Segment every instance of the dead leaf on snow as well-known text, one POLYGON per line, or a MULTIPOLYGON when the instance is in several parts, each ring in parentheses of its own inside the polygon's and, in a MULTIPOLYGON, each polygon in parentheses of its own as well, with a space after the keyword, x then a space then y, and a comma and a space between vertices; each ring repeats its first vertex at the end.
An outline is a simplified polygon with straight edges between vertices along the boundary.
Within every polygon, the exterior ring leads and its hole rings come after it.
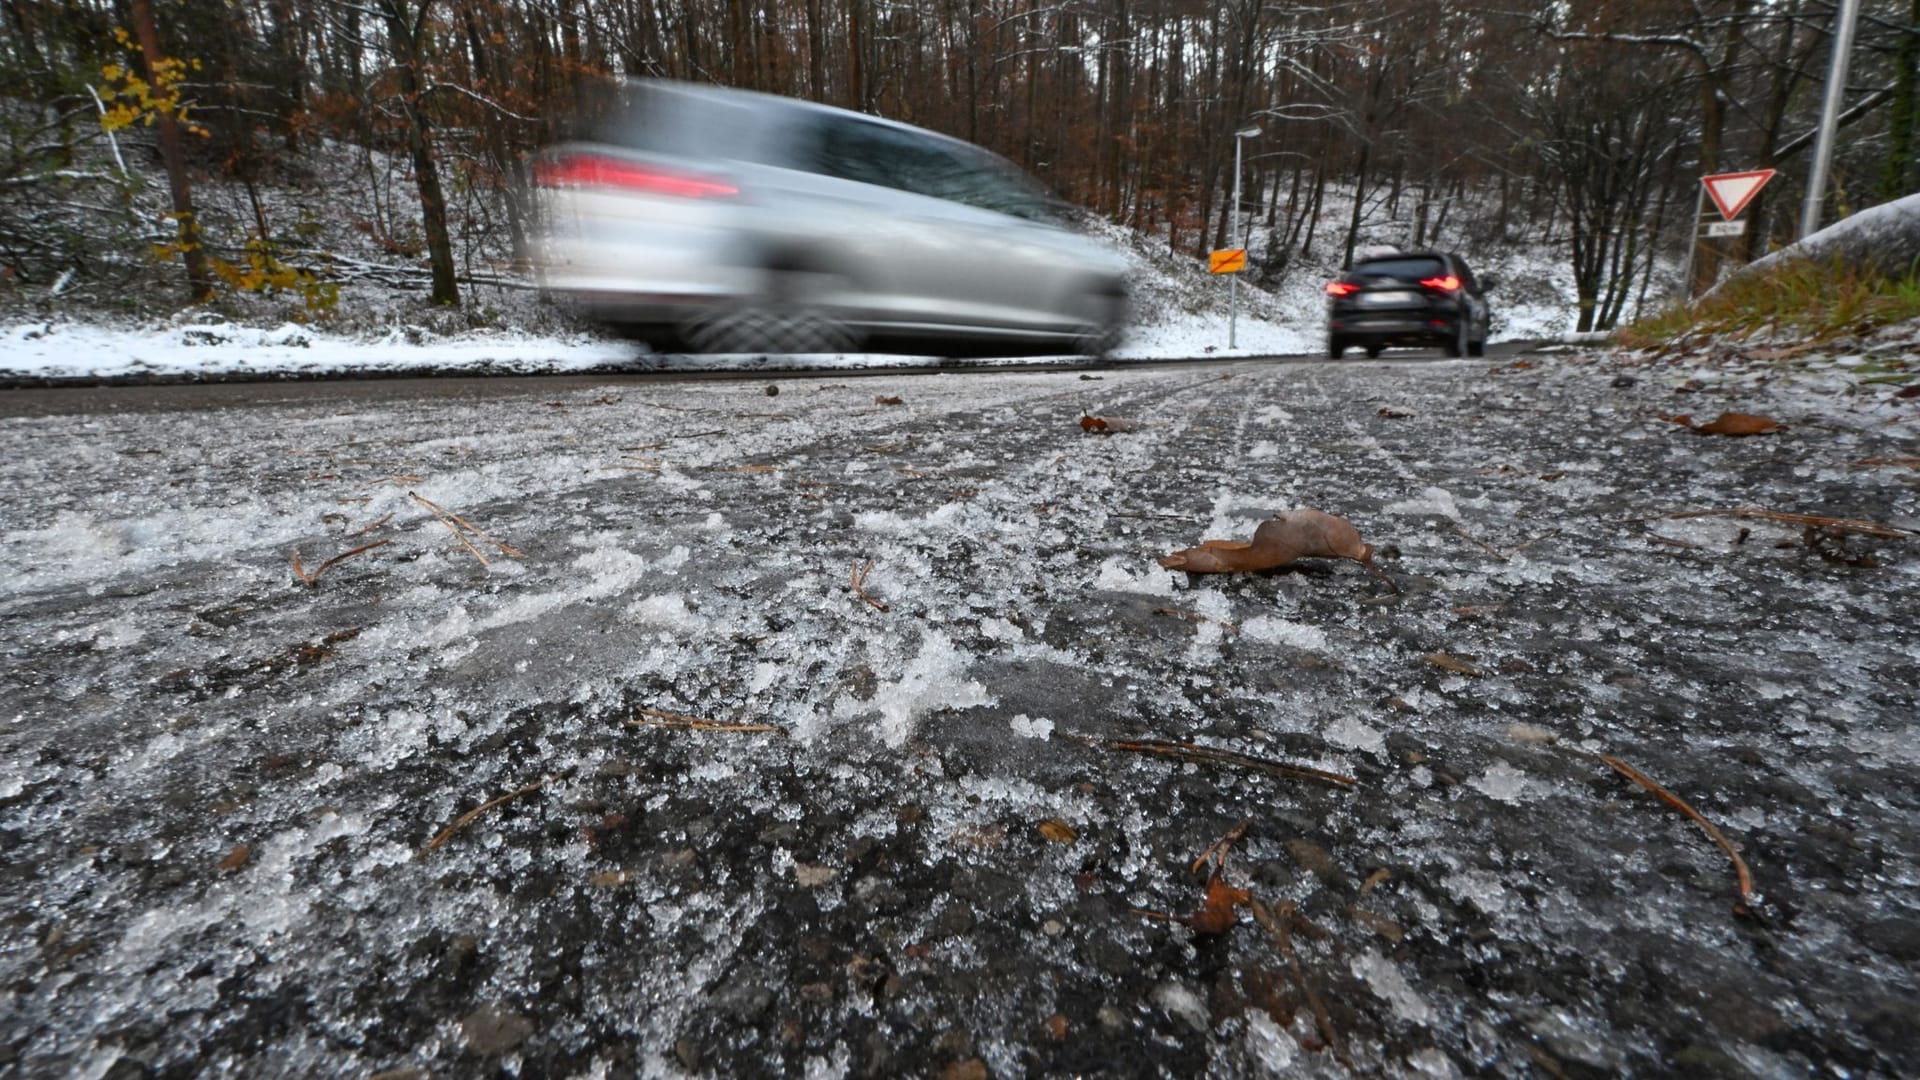
POLYGON ((1043 837, 1051 842, 1063 844, 1073 844, 1078 838, 1078 832, 1065 822, 1056 818, 1041 821, 1037 827, 1043 837))
POLYGON ((1250 891, 1229 885, 1223 878, 1213 877, 1208 882, 1205 903, 1185 920, 1196 934, 1204 936, 1218 935, 1229 931, 1237 922, 1237 908, 1246 905, 1250 899, 1250 891))
POLYGON ((1133 430, 1138 426, 1130 420, 1114 417, 1103 417, 1088 415, 1083 415, 1079 421, 1084 433, 1109 434, 1133 430))
POLYGON ((232 872, 244 867, 251 857, 251 846, 243 843, 236 846, 219 862, 218 869, 222 872, 232 872))
POLYGON ((1442 652, 1425 654, 1422 658, 1428 664, 1443 670, 1470 677, 1479 677, 1484 674, 1481 670, 1466 661, 1442 652))
POLYGON ((1356 528, 1345 519, 1313 509, 1301 509, 1276 515, 1258 526, 1251 542, 1206 539, 1200 545, 1169 554, 1158 560, 1164 568, 1192 573, 1222 573, 1256 571, 1280 567, 1304 557, 1342 559, 1358 562, 1372 574, 1391 583, 1372 562, 1373 548, 1362 541, 1356 528))
POLYGON ((1782 430, 1782 425, 1767 417, 1751 414, 1725 412, 1712 422, 1694 427, 1695 431, 1702 434, 1742 437, 1769 433, 1782 430))
POLYGON ((878 405, 891 406, 897 406, 904 405, 904 399, 897 396, 879 395, 874 398, 874 403, 878 405))
POLYGON ((1377 411, 1378 417, 1393 419, 1408 418, 1415 415, 1412 409, 1402 406, 1387 405, 1380 407, 1377 411))

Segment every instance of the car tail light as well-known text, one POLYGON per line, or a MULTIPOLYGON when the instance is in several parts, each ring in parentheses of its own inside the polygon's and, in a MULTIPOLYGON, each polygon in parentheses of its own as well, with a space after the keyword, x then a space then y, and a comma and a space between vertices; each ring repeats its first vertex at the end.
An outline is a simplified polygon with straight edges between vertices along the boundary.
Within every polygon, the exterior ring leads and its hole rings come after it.
POLYGON ((1343 297, 1358 291, 1360 286, 1348 283, 1336 281, 1325 285, 1325 291, 1330 295, 1336 297, 1343 297))
POLYGON ((1461 281, 1457 276, 1449 274, 1443 277, 1430 278, 1421 280, 1420 284, 1426 287, 1446 292, 1458 291, 1461 287, 1461 281))
POLYGON ((738 195, 738 188, 724 181, 621 160, 590 155, 570 155, 542 162, 536 168, 536 183, 549 187, 589 187, 688 198, 729 198, 738 195))

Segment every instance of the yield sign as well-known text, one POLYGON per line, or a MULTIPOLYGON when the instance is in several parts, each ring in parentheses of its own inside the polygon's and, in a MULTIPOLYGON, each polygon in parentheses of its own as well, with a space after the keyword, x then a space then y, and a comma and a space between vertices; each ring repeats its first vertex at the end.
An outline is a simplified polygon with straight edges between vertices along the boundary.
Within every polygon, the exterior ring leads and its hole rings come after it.
POLYGON ((1772 169, 1759 170, 1715 175, 1703 177, 1701 181, 1725 220, 1731 221, 1740 215, 1762 188, 1777 172, 1772 169))

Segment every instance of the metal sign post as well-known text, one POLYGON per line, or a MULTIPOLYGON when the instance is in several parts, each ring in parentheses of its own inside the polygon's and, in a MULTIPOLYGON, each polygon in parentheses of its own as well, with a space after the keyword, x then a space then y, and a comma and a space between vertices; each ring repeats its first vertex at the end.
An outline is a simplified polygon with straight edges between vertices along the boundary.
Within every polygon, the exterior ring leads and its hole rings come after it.
POLYGON ((1230 280, 1230 304, 1229 349, 1237 349, 1237 315, 1238 271, 1245 267, 1246 228, 1241 204, 1242 143, 1244 139, 1258 136, 1262 130, 1257 123, 1248 123, 1233 132, 1235 152, 1233 195, 1231 207, 1237 239, 1238 263, 1227 271, 1215 268, 1213 272, 1229 272, 1235 275, 1230 280))
POLYGON ((1776 173, 1772 168, 1712 175, 1703 177, 1694 215, 1683 276, 1683 295, 1689 303, 1693 297, 1693 272, 1697 247, 1702 239, 1700 227, 1706 199, 1710 196, 1723 221, 1707 223, 1704 238, 1722 238, 1745 235, 1747 224, 1737 219, 1776 173))
POLYGON ((1829 72, 1824 92, 1821 121, 1800 226, 1800 239, 1819 230, 1826 184, 1848 71, 1858 12, 1858 0, 1842 0, 1835 22, 1829 72))
POLYGON ((1706 195, 1704 183, 1697 197, 1695 212, 1690 220, 1689 237, 1682 279, 1682 294, 1685 301, 1690 302, 1693 298, 1693 272, 1695 264, 1696 252, 1700 242, 1699 230, 1701 218, 1703 214, 1706 195))

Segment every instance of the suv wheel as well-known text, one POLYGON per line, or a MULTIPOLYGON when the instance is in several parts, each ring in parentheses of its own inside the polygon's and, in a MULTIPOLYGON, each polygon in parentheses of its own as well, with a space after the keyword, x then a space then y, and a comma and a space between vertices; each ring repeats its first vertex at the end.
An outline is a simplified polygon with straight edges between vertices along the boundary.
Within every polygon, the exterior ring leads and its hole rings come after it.
POLYGON ((1089 297, 1086 307, 1092 319, 1076 338, 1075 346, 1077 354, 1096 359, 1105 359, 1122 344, 1125 338, 1127 305, 1124 295, 1097 291, 1089 297))
POLYGON ((1340 360, 1347 347, 1346 342, 1338 336, 1330 336, 1328 342, 1328 355, 1330 360, 1340 360))
POLYGON ((1446 357, 1458 359, 1466 355, 1470 345, 1470 334, 1467 318, 1463 316, 1456 321, 1454 334, 1443 346, 1446 357))
POLYGON ((800 271, 778 271, 771 275, 762 297, 707 314, 684 328, 684 336, 696 350, 706 353, 820 353, 852 351, 861 343, 857 332, 812 299, 822 291, 827 276, 800 271))
POLYGON ((1369 359, 1378 359, 1384 350, 1384 346, 1376 344, 1370 344, 1365 347, 1365 353, 1369 359))

